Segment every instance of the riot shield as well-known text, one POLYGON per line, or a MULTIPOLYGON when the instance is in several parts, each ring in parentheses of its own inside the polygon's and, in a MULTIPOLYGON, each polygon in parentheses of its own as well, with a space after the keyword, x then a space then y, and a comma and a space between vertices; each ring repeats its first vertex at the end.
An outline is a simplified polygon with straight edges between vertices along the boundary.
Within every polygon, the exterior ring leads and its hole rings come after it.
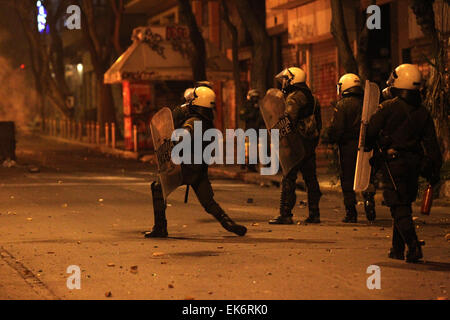
POLYGON ((361 123, 357 157, 353 189, 358 192, 365 191, 368 187, 370 182, 371 168, 369 161, 373 154, 373 151, 369 152, 364 152, 367 126, 371 117, 375 112, 379 104, 380 90, 376 84, 366 80, 363 107, 361 118, 361 123))
POLYGON ((272 88, 268 90, 262 101, 260 109, 267 129, 279 129, 279 159, 284 177, 288 174, 291 169, 302 161, 305 153, 301 135, 293 126, 290 119, 285 114, 285 108, 286 108, 284 96, 280 90, 272 88))
POLYGON ((169 194, 182 184, 182 177, 181 166, 173 163, 171 159, 171 153, 175 143, 170 139, 174 130, 174 126, 171 109, 165 107, 158 111, 153 117, 150 124, 151 132, 156 155, 157 156, 158 174, 162 187, 164 199, 167 199, 169 194))

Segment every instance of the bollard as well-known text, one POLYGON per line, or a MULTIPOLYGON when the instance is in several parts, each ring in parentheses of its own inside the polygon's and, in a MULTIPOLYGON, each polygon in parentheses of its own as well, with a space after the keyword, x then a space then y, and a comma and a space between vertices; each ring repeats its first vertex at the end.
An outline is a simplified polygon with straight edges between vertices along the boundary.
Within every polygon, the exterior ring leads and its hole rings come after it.
POLYGON ((133 125, 133 140, 134 152, 137 152, 138 150, 137 132, 137 126, 135 125, 133 125))
POLYGON ((116 146, 116 136, 115 127, 115 123, 111 123, 111 145, 114 150, 116 146))
POLYGON ((95 144, 96 140, 96 122, 92 121, 91 126, 91 131, 92 129, 91 135, 92 141, 91 143, 95 144))
POLYGON ((88 142, 91 143, 92 143, 94 138, 93 137, 93 122, 91 121, 89 121, 89 138, 88 142))
POLYGON ((95 124, 96 134, 96 144, 100 144, 100 124, 98 122, 95 124))
POLYGON ((80 120, 78 123, 78 140, 82 141, 83 133, 83 132, 82 129, 83 131, 82 123, 80 120))
POLYGON ((109 124, 107 123, 105 123, 105 145, 108 146, 109 144, 109 124))
POLYGON ((87 141, 89 144, 91 141, 91 123, 89 120, 86 125, 87 141))

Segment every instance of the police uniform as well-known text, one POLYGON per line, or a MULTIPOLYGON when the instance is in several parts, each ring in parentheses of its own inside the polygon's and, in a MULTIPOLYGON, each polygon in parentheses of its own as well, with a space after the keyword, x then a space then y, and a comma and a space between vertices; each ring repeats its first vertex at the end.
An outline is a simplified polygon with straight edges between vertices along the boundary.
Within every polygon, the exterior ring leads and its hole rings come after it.
MULTIPOLYGON (((292 224, 292 211, 296 202, 296 183, 298 172, 301 171, 307 190, 309 217, 304 221, 311 223, 320 223, 319 201, 322 195, 317 178, 316 171, 316 155, 315 150, 318 144, 319 136, 312 138, 302 137, 305 151, 305 155, 302 161, 285 176, 283 176, 281 184, 280 211, 280 215, 268 222, 272 224, 292 224)), ((300 122, 314 113, 318 132, 319 134, 322 126, 320 111, 320 106, 313 96, 310 90, 304 81, 297 82, 293 84, 284 85, 283 91, 285 95, 286 107, 286 113, 290 119, 294 128, 298 128, 300 122)), ((298 68, 288 68, 283 72, 292 74, 296 77, 304 72, 298 68)))
MULTIPOLYGON (((251 129, 255 129, 257 134, 259 129, 265 128, 264 122, 260 111, 259 104, 259 93, 255 90, 250 90, 247 96, 247 98, 242 107, 239 113, 241 119, 245 124, 245 130, 251 129)), ((256 172, 256 165, 247 163, 246 165, 242 165, 243 169, 247 168, 249 171, 256 172)))
MULTIPOLYGON (((247 230, 246 227, 236 224, 224 211, 214 199, 214 195, 208 175, 208 165, 204 163, 200 164, 194 164, 194 144, 192 144, 192 159, 191 164, 181 164, 183 183, 192 187, 200 203, 207 213, 215 217, 227 231, 232 232, 240 236, 244 236, 247 230)), ((175 129, 182 128, 187 129, 193 138, 194 134, 194 122, 199 121, 202 125, 202 136, 205 131, 214 127, 213 122, 213 109, 195 105, 195 99, 192 104, 188 104, 175 108, 172 113, 175 129)), ((146 234, 146 237, 167 237, 167 223, 165 214, 166 204, 163 198, 161 186, 159 182, 153 182, 151 186, 152 190, 155 220, 155 224, 152 232, 146 234)), ((203 150, 207 143, 203 142, 203 150)))
MULTIPOLYGON (((378 110, 371 118, 367 130, 366 142, 369 148, 381 150, 380 157, 373 164, 380 167, 383 178, 384 194, 385 203, 390 209, 393 220, 393 226, 392 247, 388 257, 396 259, 404 259, 405 243, 408 247, 406 258, 407 262, 415 262, 422 258, 421 244, 418 240, 412 218, 412 202, 416 200, 418 189, 418 179, 420 174, 424 175, 432 185, 439 181, 439 173, 442 163, 442 157, 436 135, 433 120, 427 109, 422 105, 419 91, 391 88, 394 98, 386 100, 380 105, 378 110), (424 161, 429 164, 430 170, 420 173, 424 161)), ((397 69, 401 79, 402 69, 397 69)))
MULTIPOLYGON (((337 102, 333 117, 328 132, 328 138, 330 143, 337 144, 339 150, 340 178, 346 211, 346 215, 343 222, 357 222, 356 197, 353 187, 358 148, 364 92, 360 86, 353 86, 342 93, 342 98, 337 102)), ((374 202, 374 184, 372 183, 371 191, 363 193, 366 214, 369 221, 374 221, 376 216, 374 202)), ((373 183, 374 171, 372 171, 372 181, 373 183)))

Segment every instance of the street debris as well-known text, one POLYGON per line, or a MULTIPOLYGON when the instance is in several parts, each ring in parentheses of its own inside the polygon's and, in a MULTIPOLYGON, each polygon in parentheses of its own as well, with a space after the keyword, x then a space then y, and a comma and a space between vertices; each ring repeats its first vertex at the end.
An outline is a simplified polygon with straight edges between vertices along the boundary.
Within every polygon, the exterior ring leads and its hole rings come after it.
POLYGON ((305 208, 307 206, 307 202, 303 200, 300 200, 299 203, 299 207, 301 208, 305 208))
POLYGON ((130 273, 137 274, 138 270, 138 266, 136 265, 132 266, 130 268, 130 273))
POLYGON ((108 263, 107 266, 110 267, 115 267, 115 264, 113 263, 108 263))
POLYGON ((450 241, 450 233, 449 233, 445 235, 445 239, 448 241, 450 241))
POLYGON ((155 252, 151 255, 153 255, 153 257, 158 257, 163 256, 166 254, 162 252, 155 252))
POLYGON ((105 293, 105 297, 109 298, 112 297, 112 292, 110 291, 106 292, 105 293))
POLYGON ((168 287, 169 288, 171 289, 174 288, 173 284, 169 284, 168 287))
POLYGON ((254 202, 253 198, 248 198, 247 201, 247 203, 252 204, 250 203, 254 203, 254 202))
POLYGON ((28 220, 26 221, 30 221, 30 223, 33 219, 30 217, 26 219, 28 220))
POLYGON ((29 166, 28 169, 29 172, 32 173, 39 173, 40 171, 39 167, 35 166, 29 166))

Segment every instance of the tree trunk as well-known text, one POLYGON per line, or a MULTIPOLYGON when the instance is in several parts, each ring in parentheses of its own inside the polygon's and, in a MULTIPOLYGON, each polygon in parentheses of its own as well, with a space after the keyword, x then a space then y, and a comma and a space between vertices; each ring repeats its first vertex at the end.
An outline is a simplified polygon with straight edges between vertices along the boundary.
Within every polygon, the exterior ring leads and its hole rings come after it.
POLYGON ((116 122, 116 117, 114 105, 114 101, 112 93, 112 89, 110 85, 103 84, 103 76, 102 79, 98 81, 98 92, 99 102, 101 106, 100 108, 97 108, 97 120, 100 124, 101 128, 104 128, 104 124, 107 123, 116 122))
POLYGON ((263 94, 265 93, 268 87, 268 73, 270 68, 272 51, 272 44, 266 30, 265 21, 265 2, 257 0, 253 1, 249 0, 233 0, 240 17, 249 33, 253 41, 252 53, 251 84, 251 88, 256 89, 263 94))
POLYGON ((82 24, 83 34, 87 44, 97 81, 97 85, 98 99, 99 103, 97 107, 97 122, 99 122, 102 131, 106 122, 116 122, 116 115, 111 86, 104 83, 104 74, 110 66, 112 54, 114 49, 118 55, 122 53, 116 51, 121 49, 120 44, 118 39, 120 26, 122 20, 123 8, 123 0, 116 4, 116 0, 111 0, 106 8, 106 12, 102 12, 103 15, 107 14, 108 18, 99 23, 98 19, 100 13, 96 12, 96 8, 91 0, 78 0, 82 10, 82 24), (102 26, 107 30, 100 31, 100 24, 110 22, 106 27, 102 26))
POLYGON ((338 49, 339 59, 342 64, 344 68, 345 73, 358 73, 358 67, 348 38, 347 31, 345 24, 345 19, 341 0, 331 0, 332 17, 331 28, 331 32, 335 40, 338 49))
POLYGON ((238 39, 238 30, 234 24, 231 21, 229 17, 229 12, 228 5, 226 0, 222 0, 222 18, 226 25, 231 36, 232 44, 233 75, 234 82, 235 86, 235 99, 236 113, 235 117, 236 127, 240 126, 239 125, 239 108, 243 105, 244 101, 244 94, 242 85, 240 77, 240 70, 238 52, 239 48, 238 39))
MULTIPOLYGON (((358 68, 359 75, 363 84, 367 80, 371 80, 372 76, 371 68, 370 63, 368 56, 369 34, 369 30, 366 26, 367 15, 363 15, 360 22, 360 32, 358 38, 358 45, 357 52, 356 61, 358 68)), ((355 10, 359 16, 359 14, 362 10, 359 6, 355 10)), ((376 4, 376 0, 372 0, 370 4, 376 4)))
POLYGON ((436 130, 443 154, 444 160, 450 160, 450 128, 448 116, 449 95, 448 80, 448 76, 446 73, 446 69, 448 62, 447 50, 445 46, 445 38, 440 39, 439 34, 435 26, 435 16, 433 6, 434 0, 411 0, 411 7, 416 17, 417 24, 419 25, 425 37, 431 40, 431 57, 427 58, 433 69, 427 82, 427 91, 424 103, 430 111, 435 123, 436 130))
POLYGON ((206 60, 207 58, 205 42, 201 32, 197 24, 195 16, 192 11, 192 8, 189 0, 177 0, 180 8, 180 15, 184 18, 185 22, 188 26, 190 33, 190 38, 193 45, 193 50, 191 58, 191 63, 194 81, 202 81, 207 80, 206 65, 206 60))

